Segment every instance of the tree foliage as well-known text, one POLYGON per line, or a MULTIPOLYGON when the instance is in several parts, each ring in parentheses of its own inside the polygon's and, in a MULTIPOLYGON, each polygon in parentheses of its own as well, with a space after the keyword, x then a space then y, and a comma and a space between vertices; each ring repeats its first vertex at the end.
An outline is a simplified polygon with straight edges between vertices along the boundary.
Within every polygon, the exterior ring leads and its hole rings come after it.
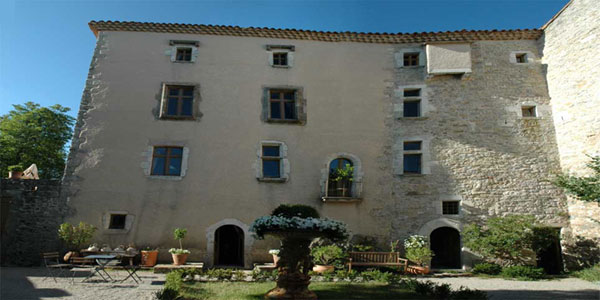
POLYGON ((593 173, 591 176, 583 177, 578 177, 566 174, 558 175, 553 182, 557 186, 562 188, 569 194, 574 196, 579 200, 591 202, 600 202, 600 155, 591 157, 591 161, 586 164, 588 168, 592 169, 593 173))
POLYGON ((89 242, 93 236, 96 230, 95 226, 82 222, 81 222, 76 226, 69 223, 64 223, 60 225, 58 232, 59 237, 66 243, 68 247, 72 250, 78 251, 83 246, 89 242))
POLYGON ((536 226, 534 217, 527 215, 512 215, 514 216, 498 217, 488 219, 485 225, 470 224, 466 226, 463 232, 463 239, 464 245, 489 260, 500 260, 509 264, 516 265, 522 265, 526 264, 528 258, 526 253, 534 253, 541 249, 545 248, 551 240, 542 234, 546 231, 538 230, 539 226, 536 226))
POLYGON ((72 126, 75 119, 66 114, 70 109, 57 104, 49 107, 41 107, 38 103, 28 102, 22 105, 13 105, 14 109, 7 114, 0 116, 0 159, 0 173, 5 177, 10 165, 21 165, 25 168, 34 163, 38 166, 40 178, 60 178, 64 170, 66 157, 65 145, 72 135, 72 126))

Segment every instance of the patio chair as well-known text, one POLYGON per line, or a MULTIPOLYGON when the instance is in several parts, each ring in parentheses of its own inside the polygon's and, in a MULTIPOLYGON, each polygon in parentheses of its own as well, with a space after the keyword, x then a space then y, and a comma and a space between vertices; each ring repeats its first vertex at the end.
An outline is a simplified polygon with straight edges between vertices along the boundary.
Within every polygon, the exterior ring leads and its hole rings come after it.
POLYGON ((124 270, 129 274, 125 278, 120 281, 123 282, 130 278, 131 278, 137 283, 143 282, 142 281, 142 280, 137 273, 141 268, 141 266, 139 265, 134 264, 134 259, 136 255, 132 255, 124 254, 120 256, 121 262, 112 268, 120 270, 124 270))
POLYGON ((45 253, 42 253, 43 260, 47 271, 47 276, 42 280, 44 280, 50 277, 56 282, 57 275, 61 275, 66 271, 64 270, 70 269, 73 265, 66 263, 62 263, 60 260, 60 256, 58 252, 49 252, 45 253))
MULTIPOLYGON (((71 257, 71 264, 73 267, 71 268, 72 276, 72 284, 74 284, 74 280, 76 272, 89 272, 88 276, 82 280, 82 282, 86 281, 93 276, 96 272, 95 260, 91 258, 81 257, 71 257)), ((98 273, 104 280, 106 280, 102 274, 98 273)))

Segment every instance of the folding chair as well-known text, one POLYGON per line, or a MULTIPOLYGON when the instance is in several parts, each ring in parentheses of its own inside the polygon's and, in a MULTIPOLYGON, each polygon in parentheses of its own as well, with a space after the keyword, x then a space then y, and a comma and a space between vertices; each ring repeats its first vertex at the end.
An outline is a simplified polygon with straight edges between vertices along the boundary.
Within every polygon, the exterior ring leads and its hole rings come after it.
POLYGON ((46 253, 42 253, 43 260, 48 274, 43 280, 46 280, 49 276, 56 282, 57 275, 62 275, 65 271, 65 269, 69 269, 73 266, 70 264, 60 262, 60 256, 58 252, 48 252, 46 253))
POLYGON ((91 258, 81 257, 71 257, 71 263, 73 267, 71 270, 72 274, 72 284, 74 284, 75 273, 81 271, 89 272, 91 273, 82 280, 83 283, 97 273, 103 278, 103 280, 107 281, 105 277, 101 273, 97 272, 97 267, 93 264, 95 264, 95 260, 91 258))
POLYGON ((121 261, 117 266, 113 267, 113 268, 121 270, 125 270, 128 274, 125 278, 120 281, 123 282, 130 278, 131 278, 137 283, 143 282, 142 281, 142 280, 136 272, 142 268, 138 265, 134 265, 133 260, 134 259, 136 255, 132 255, 124 254, 125 255, 120 255, 121 261))

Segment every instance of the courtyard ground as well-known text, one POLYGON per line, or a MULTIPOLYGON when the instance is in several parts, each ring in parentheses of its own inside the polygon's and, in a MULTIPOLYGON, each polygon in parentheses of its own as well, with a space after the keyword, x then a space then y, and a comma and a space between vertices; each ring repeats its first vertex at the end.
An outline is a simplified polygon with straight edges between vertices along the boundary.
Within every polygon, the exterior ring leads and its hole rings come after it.
MULTIPOLYGON (((153 299, 155 292, 161 289, 165 278, 164 274, 154 274, 150 272, 139 272, 143 282, 138 285, 131 280, 121 283, 106 283, 100 282, 80 283, 82 278, 76 278, 75 284, 71 284, 70 279, 62 278, 56 283, 51 279, 44 279, 45 269, 41 268, 0 268, 0 299, 4 300, 39 299, 101 299, 105 300, 118 299, 153 299)), ((600 283, 593 283, 573 278, 536 281, 517 281, 494 278, 461 277, 457 278, 430 278, 431 281, 451 284, 454 289, 462 285, 470 288, 483 290, 487 292, 491 300, 504 299, 514 300, 543 299, 600 299, 600 283)), ((117 278, 124 278, 126 274, 122 272, 110 271, 117 278)))

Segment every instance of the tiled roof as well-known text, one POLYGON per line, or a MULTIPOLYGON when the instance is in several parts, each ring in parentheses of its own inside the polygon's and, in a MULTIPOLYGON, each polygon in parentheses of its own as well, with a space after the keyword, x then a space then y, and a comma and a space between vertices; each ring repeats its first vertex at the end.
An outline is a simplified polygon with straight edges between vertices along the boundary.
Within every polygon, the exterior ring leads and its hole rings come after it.
POLYGON ((446 42, 465 41, 492 40, 527 40, 538 39, 543 32, 538 29, 510 30, 468 30, 439 32, 403 33, 379 33, 345 32, 330 32, 287 29, 262 28, 248 27, 168 23, 127 22, 111 21, 90 21, 89 27, 97 37, 99 31, 130 31, 189 34, 218 35, 249 37, 308 40, 330 42, 348 42, 393 44, 400 43, 446 42))

